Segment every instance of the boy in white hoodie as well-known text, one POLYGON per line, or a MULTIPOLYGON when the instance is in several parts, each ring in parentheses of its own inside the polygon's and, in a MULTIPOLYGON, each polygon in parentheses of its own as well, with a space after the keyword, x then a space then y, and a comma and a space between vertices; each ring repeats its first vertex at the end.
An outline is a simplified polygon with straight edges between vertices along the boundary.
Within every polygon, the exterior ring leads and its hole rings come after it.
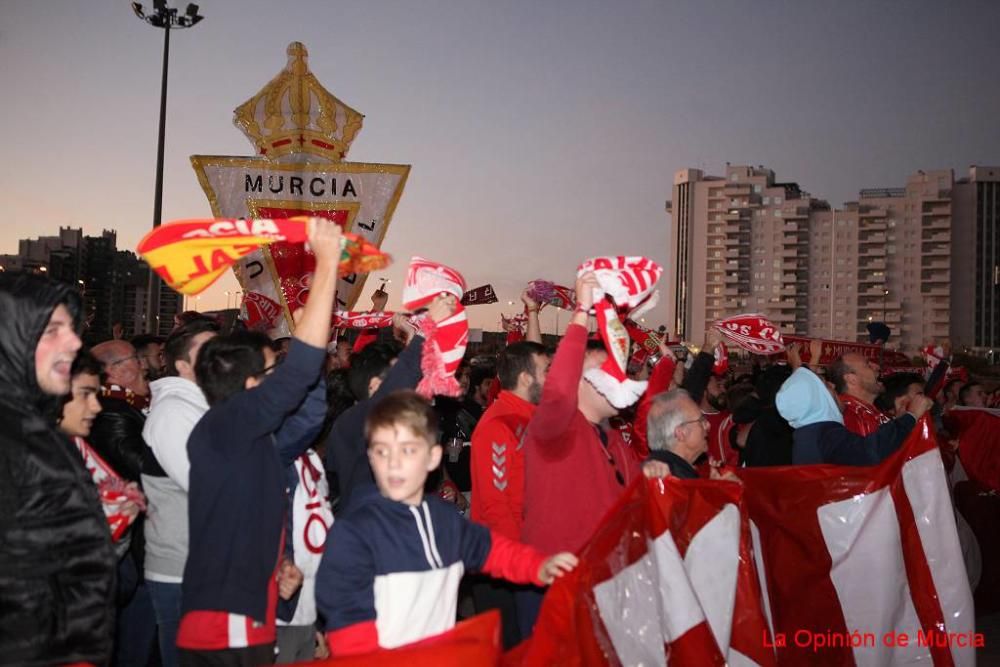
POLYGON ((152 398, 149 415, 143 430, 143 437, 148 446, 143 463, 142 484, 148 499, 148 512, 145 529, 145 578, 152 597, 159 633, 160 653, 163 667, 172 667, 178 664, 176 636, 181 616, 181 585, 188 549, 188 476, 190 465, 187 453, 187 441, 192 429, 209 407, 201 390, 195 382, 194 368, 200 346, 220 332, 217 323, 207 318, 190 321, 170 334, 164 346, 167 376, 150 384, 152 398))

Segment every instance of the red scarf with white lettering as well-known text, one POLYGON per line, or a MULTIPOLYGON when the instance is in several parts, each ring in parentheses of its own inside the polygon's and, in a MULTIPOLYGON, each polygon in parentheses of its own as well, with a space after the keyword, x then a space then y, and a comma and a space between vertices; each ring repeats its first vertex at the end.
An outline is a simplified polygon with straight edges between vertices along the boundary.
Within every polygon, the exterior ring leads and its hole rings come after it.
MULTIPOLYGON (((173 290, 188 295, 198 295, 213 283, 238 260, 266 244, 301 244, 307 240, 306 225, 307 217, 268 219, 200 219, 173 221, 155 228, 140 241, 136 251, 173 290)), ((345 276, 354 273, 366 273, 383 268, 389 264, 391 258, 366 239, 355 234, 345 233, 338 275, 345 276)), ((302 264, 296 280, 312 270, 307 264, 302 264)))
POLYGON ((425 337, 422 359, 423 377, 415 390, 426 397, 440 395, 456 397, 461 395, 461 388, 455 377, 455 373, 464 355, 468 340, 468 324, 465 311, 460 302, 465 291, 465 281, 461 274, 452 268, 418 257, 412 257, 402 295, 404 306, 411 311, 424 310, 437 296, 454 295, 457 301, 454 313, 443 321, 436 323, 426 316, 420 321, 419 326, 425 337))
POLYGON ((713 326, 726 338, 740 347, 753 353, 768 355, 785 351, 785 345, 779 328, 762 315, 758 314, 744 314, 717 321, 713 326))

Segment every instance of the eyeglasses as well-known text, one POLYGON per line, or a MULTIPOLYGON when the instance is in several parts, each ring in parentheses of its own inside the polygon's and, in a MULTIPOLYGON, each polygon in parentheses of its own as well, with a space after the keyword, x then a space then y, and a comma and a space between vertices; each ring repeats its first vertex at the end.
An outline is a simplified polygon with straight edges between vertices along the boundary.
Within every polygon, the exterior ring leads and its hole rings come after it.
POLYGON ((682 427, 689 424, 697 423, 701 423, 706 429, 710 427, 710 424, 707 418, 704 415, 697 419, 689 420, 680 423, 677 427, 682 427))

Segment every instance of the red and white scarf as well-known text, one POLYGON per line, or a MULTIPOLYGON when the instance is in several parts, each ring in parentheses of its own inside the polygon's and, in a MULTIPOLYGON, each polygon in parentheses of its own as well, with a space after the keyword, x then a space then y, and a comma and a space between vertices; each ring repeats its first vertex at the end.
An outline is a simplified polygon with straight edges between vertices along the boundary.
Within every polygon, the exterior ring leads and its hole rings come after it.
POLYGON ((412 257, 402 295, 404 307, 412 312, 425 308, 436 298, 443 295, 455 295, 457 303, 453 315, 438 323, 425 316, 418 325, 426 338, 422 358, 423 378, 416 388, 417 392, 429 398, 438 395, 457 397, 461 394, 461 388, 454 375, 464 355, 468 340, 468 324, 465 311, 460 302, 465 291, 465 281, 461 274, 452 268, 418 257, 412 257))
POLYGON ((779 328, 761 314, 744 314, 717 321, 713 326, 726 338, 740 347, 753 353, 766 355, 784 352, 786 348, 779 328))
POLYGON ((617 256, 590 258, 577 268, 577 277, 590 270, 594 273, 599 286, 594 295, 594 308, 597 318, 599 333, 608 352, 608 358, 601 367, 588 370, 583 377, 615 407, 621 410, 635 403, 646 390, 647 383, 628 379, 627 375, 630 341, 629 333, 619 319, 617 308, 629 308, 631 317, 637 316, 654 305, 657 297, 654 288, 662 273, 662 267, 646 258, 617 256))
POLYGON ((73 442, 80 453, 85 466, 97 488, 104 512, 111 531, 113 541, 118 542, 138 515, 129 516, 121 512, 122 508, 127 501, 134 501, 141 510, 145 510, 145 498, 141 492, 132 487, 128 487, 126 483, 82 437, 74 437, 73 442))

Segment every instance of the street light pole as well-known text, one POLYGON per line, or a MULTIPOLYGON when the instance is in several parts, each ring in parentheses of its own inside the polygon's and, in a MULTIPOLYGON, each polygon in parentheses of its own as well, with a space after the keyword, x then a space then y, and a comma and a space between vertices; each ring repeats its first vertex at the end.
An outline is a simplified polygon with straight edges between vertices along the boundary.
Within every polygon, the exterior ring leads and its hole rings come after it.
MULTIPOLYGON (((150 25, 164 30, 164 47, 162 63, 161 93, 158 135, 153 220, 153 228, 160 226, 162 217, 162 200, 166 110, 170 35, 171 29, 190 28, 205 18, 198 14, 198 5, 188 4, 184 15, 179 15, 176 9, 167 7, 165 0, 153 0, 153 12, 147 14, 139 2, 132 2, 132 9, 138 17, 150 25)), ((158 324, 160 281, 150 266, 147 286, 146 333, 158 333, 158 324)))
POLYGON ((883 292, 882 307, 882 320, 884 324, 886 317, 886 300, 888 293, 889 295, 889 290, 884 288, 883 292))

